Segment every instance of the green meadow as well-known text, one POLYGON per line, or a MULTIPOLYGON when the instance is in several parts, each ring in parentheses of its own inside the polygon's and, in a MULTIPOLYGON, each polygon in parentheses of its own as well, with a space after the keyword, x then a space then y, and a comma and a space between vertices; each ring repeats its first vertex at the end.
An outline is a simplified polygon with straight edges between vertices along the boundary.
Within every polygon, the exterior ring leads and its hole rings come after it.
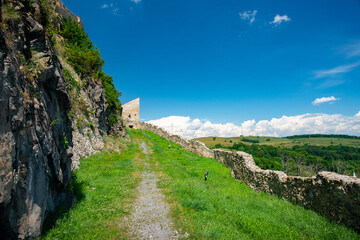
POLYGON ((73 239, 77 240, 84 239, 126 239, 126 227, 122 224, 124 216, 128 215, 130 210, 129 207, 134 198, 134 190, 141 179, 135 174, 142 169, 142 165, 137 160, 144 157, 135 142, 124 143, 125 140, 107 139, 105 150, 98 154, 93 155, 85 159, 81 159, 81 165, 79 170, 73 173, 71 187, 75 194, 77 201, 72 209, 68 211, 59 209, 50 220, 45 221, 45 227, 42 239, 73 239))
POLYGON ((145 156, 138 147, 141 142, 145 142, 150 149, 149 158, 150 166, 157 174, 159 178, 158 186, 166 196, 166 200, 171 206, 171 215, 177 230, 188 239, 325 239, 360 239, 359 235, 349 228, 333 223, 314 212, 292 204, 275 196, 256 192, 240 181, 233 179, 228 169, 213 159, 201 157, 184 150, 179 146, 164 139, 149 131, 143 130, 129 130, 129 141, 113 139, 108 139, 105 150, 100 153, 81 160, 80 168, 74 175, 72 187, 79 196, 74 208, 66 212, 62 212, 54 216, 51 224, 44 233, 43 239, 126 239, 128 229, 124 223, 132 208, 131 204, 136 197, 135 190, 140 181, 139 173, 142 169, 142 160, 145 156), (209 171, 208 181, 204 181, 204 174, 209 171), (120 149, 120 153, 115 152, 120 149))
POLYGON ((242 137, 206 137, 193 139, 202 142, 207 145, 206 146, 210 148, 214 148, 216 144, 221 144, 222 146, 229 147, 236 143, 252 144, 251 142, 243 141, 243 139, 253 140, 258 141, 260 145, 269 145, 277 147, 286 148, 291 148, 296 145, 305 145, 305 144, 317 146, 336 146, 340 145, 352 147, 360 148, 360 139, 343 138, 333 137, 328 137, 316 138, 309 136, 311 137, 297 138, 293 139, 289 138, 265 137, 250 136, 242 137))

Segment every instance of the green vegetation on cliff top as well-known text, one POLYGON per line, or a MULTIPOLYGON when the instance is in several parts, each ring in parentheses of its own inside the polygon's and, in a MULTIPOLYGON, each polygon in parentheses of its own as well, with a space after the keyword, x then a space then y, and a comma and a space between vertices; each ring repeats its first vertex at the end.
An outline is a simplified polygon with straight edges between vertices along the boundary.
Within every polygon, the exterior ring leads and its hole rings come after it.
MULTIPOLYGON (((81 159, 80 169, 76 172, 77 182, 83 196, 77 203, 74 208, 57 219, 55 226, 46 232, 43 239, 125 239, 127 235, 126 221, 132 209, 131 204, 136 196, 134 190, 139 181, 139 172, 142 168, 141 160, 145 157, 140 150, 138 144, 144 141, 151 148, 150 159, 150 167, 156 172, 160 179, 158 183, 171 207, 171 215, 175 223, 175 228, 182 233, 189 233, 188 239, 360 239, 359 235, 346 227, 334 224, 314 212, 292 204, 273 195, 256 192, 243 183, 232 178, 228 169, 213 159, 201 157, 184 150, 179 146, 164 139, 149 131, 141 130, 129 130, 130 140, 120 153, 111 153, 107 150, 85 159, 81 159), (210 171, 207 183, 203 176, 206 171, 210 171)), ((106 143, 114 149, 119 148, 115 140, 110 139, 112 144, 106 143)))
MULTIPOLYGON (((42 14, 42 23, 45 28, 45 31, 56 52, 67 61, 81 78, 84 79, 90 78, 96 81, 101 81, 105 94, 107 105, 107 110, 109 117, 109 124, 111 125, 115 123, 119 120, 121 109, 121 103, 119 99, 121 93, 116 89, 111 76, 105 74, 102 69, 105 61, 101 58, 99 49, 94 45, 85 31, 78 23, 71 19, 63 19, 59 30, 54 24, 54 20, 55 16, 53 3, 50 3, 49 0, 39 0, 42 14), (62 37, 65 41, 59 41, 57 35, 62 37)), ((78 88, 79 87, 75 80, 68 82, 68 86, 78 88)), ((32 10, 32 1, 22 1, 28 6, 30 13, 32 10)), ((72 79, 67 72, 67 79, 72 79)))
POLYGON ((62 24, 60 34, 65 40, 66 57, 68 62, 72 65, 75 71, 81 76, 85 76, 101 80, 102 85, 103 85, 107 103, 107 110, 109 113, 109 123, 112 124, 116 123, 121 109, 121 104, 119 98, 121 94, 116 89, 111 76, 105 74, 102 69, 105 61, 100 56, 99 50, 95 47, 82 27, 74 21, 70 19, 65 19, 62 24))

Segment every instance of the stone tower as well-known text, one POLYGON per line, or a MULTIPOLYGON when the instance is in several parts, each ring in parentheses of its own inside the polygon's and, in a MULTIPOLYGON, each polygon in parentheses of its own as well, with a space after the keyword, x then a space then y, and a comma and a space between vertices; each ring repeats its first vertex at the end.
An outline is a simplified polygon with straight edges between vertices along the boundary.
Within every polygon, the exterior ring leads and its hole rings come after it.
POLYGON ((134 120, 139 121, 140 117, 139 119, 140 100, 140 98, 137 98, 129 102, 122 105, 123 110, 122 111, 122 115, 124 119, 134 120))

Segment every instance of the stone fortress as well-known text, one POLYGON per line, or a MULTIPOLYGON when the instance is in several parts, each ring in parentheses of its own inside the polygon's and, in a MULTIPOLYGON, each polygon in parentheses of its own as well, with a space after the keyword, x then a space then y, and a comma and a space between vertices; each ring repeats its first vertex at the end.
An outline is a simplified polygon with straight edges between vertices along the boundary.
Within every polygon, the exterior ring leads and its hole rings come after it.
MULTIPOLYGON (((338 223, 344 224, 352 228, 359 233, 360 231, 360 180, 359 178, 342 175, 332 172, 318 172, 316 176, 310 177, 288 176, 283 171, 264 170, 256 165, 252 155, 240 151, 236 152, 227 151, 220 149, 209 149, 202 143, 198 141, 187 141, 180 136, 171 134, 165 130, 149 123, 142 122, 137 119, 131 118, 127 118, 123 115, 127 126, 137 129, 149 130, 170 141, 181 146, 185 149, 198 155, 214 159, 229 168, 233 177, 245 183, 253 189, 259 192, 274 194, 293 203, 315 211, 328 218, 338 223)), ((132 108, 139 110, 139 104, 132 108)))
POLYGON ((122 115, 124 119, 135 120, 135 121, 139 121, 140 102, 140 98, 137 98, 129 102, 122 105, 122 115))

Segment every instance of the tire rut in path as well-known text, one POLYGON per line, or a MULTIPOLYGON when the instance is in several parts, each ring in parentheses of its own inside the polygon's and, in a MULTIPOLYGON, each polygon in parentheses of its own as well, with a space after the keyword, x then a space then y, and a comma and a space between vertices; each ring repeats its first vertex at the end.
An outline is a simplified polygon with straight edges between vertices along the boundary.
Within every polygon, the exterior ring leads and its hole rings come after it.
POLYGON ((130 217, 130 229, 132 233, 131 239, 178 239, 180 236, 178 232, 172 228, 172 222, 169 216, 170 206, 164 200, 164 195, 158 187, 157 189, 157 184, 158 178, 155 172, 151 170, 148 161, 148 150, 146 145, 143 141, 140 146, 146 156, 144 160, 144 170, 141 175, 142 180, 139 186, 137 187, 138 195, 133 207, 133 211, 130 217))

